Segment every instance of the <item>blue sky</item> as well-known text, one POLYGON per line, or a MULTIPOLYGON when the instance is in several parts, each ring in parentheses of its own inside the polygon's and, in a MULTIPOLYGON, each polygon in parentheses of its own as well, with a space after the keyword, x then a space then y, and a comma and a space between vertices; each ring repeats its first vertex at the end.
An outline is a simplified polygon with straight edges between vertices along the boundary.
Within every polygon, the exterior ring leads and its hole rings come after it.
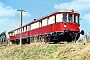
POLYGON ((34 17, 35 18, 37 19, 49 14, 59 9, 73 9, 79 12, 81 16, 79 17, 81 18, 80 23, 81 24, 80 28, 88 32, 90 32, 90 19, 89 21, 90 17, 89 18, 90 14, 90 0, 0 0, 0 32, 6 31, 10 31, 19 27, 20 25, 20 12, 16 10, 19 9, 23 9, 28 12, 23 12, 23 25, 24 25, 32 21, 33 21, 34 17))

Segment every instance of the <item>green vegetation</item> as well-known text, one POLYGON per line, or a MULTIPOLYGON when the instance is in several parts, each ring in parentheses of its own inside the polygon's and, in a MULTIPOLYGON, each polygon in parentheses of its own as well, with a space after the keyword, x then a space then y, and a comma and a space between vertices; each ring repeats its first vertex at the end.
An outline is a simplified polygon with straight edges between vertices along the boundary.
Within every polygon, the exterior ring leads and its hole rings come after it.
POLYGON ((90 44, 88 43, 85 44, 85 45, 82 43, 73 43, 59 44, 44 44, 46 43, 42 44, 33 44, 35 43, 27 45, 22 45, 22 47, 21 49, 19 45, 12 45, 8 46, 0 47, 0 60, 90 60, 90 44))

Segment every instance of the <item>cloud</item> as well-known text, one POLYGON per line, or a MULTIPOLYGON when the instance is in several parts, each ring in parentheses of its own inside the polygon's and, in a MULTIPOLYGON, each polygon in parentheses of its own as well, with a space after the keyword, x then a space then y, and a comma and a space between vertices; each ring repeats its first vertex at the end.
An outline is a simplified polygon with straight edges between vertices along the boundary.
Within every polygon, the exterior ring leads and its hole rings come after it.
POLYGON ((0 2, 0 17, 11 17, 16 15, 17 14, 16 10, 11 7, 4 6, 6 5, 0 2))
POLYGON ((26 17, 30 17, 32 15, 27 12, 23 12, 23 16, 26 17))
MULTIPOLYGON (((12 7, 7 6, 4 4, 0 2, 0 17, 13 17, 17 15, 18 14, 20 13, 16 11, 18 10, 17 9, 13 9, 12 7)), ((23 12, 23 16, 26 17, 30 17, 31 15, 30 16, 29 12, 23 12)))
MULTIPOLYGON (((9 31, 17 28, 20 27, 20 12, 16 11, 18 10, 11 7, 12 6, 7 6, 3 3, 0 2, 0 32, 7 31, 9 31)), ((30 18, 30 16, 31 16, 29 12, 27 11, 28 12, 23 12, 23 18, 27 18, 25 19, 30 18)), ((24 21, 23 24, 24 24, 28 21, 24 21)))
POLYGON ((86 14, 82 17, 85 21, 86 20, 90 22, 90 12, 86 14))
POLYGON ((5 31, 9 31, 13 29, 16 29, 19 25, 20 24, 19 21, 13 19, 7 18, 0 18, 0 30, 1 32, 5 31))
POLYGON ((89 10, 90 6, 90 0, 72 0, 72 1, 67 3, 55 4, 54 7, 56 9, 74 9, 78 11, 82 11, 89 10))

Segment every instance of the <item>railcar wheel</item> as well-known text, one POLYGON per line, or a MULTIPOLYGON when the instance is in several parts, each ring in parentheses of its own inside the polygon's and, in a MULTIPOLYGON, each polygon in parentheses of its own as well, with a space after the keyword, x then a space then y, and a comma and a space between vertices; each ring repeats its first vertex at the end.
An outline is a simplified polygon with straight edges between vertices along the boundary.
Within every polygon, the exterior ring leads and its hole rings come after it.
POLYGON ((72 42, 72 40, 71 36, 68 36, 67 41, 68 42, 72 42))
POLYGON ((34 41, 34 37, 31 37, 30 40, 31 43, 35 42, 34 41))
POLYGON ((50 42, 50 38, 45 38, 45 43, 49 43, 50 42))
POLYGON ((30 44, 30 38, 27 38, 26 41, 27 44, 30 44))

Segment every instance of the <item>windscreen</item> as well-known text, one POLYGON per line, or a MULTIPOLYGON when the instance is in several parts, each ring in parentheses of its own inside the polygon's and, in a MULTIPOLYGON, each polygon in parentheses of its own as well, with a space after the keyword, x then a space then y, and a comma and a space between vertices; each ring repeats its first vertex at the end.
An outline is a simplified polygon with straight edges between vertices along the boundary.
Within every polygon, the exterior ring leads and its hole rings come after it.
POLYGON ((63 22, 66 22, 67 20, 67 14, 63 14, 63 22))

